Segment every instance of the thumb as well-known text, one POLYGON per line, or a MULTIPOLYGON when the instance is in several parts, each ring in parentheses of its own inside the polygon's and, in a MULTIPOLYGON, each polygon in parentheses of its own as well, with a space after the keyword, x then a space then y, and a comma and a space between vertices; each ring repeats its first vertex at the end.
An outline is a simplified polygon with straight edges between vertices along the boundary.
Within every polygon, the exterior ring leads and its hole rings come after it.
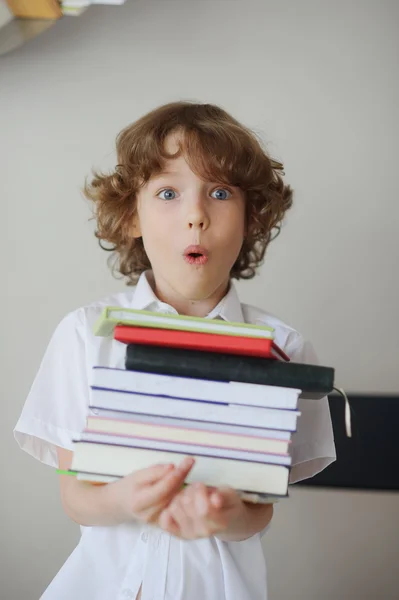
POLYGON ((223 486, 219 488, 212 492, 210 500, 213 505, 219 508, 228 508, 236 504, 239 497, 236 491, 228 486, 223 486))

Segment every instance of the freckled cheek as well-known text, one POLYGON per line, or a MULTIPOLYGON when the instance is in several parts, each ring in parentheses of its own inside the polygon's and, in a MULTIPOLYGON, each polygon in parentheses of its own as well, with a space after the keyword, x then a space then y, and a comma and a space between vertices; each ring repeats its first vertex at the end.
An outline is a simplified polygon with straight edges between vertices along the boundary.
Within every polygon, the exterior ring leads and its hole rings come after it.
POLYGON ((245 221, 244 217, 240 214, 236 215, 235 214, 235 218, 226 219, 223 224, 224 233, 226 238, 229 238, 231 242, 235 242, 233 241, 237 239, 237 243, 241 243, 245 233, 245 221))
POLYGON ((142 230, 144 246, 151 263, 158 263, 168 259, 171 253, 175 253, 176 237, 173 232, 173 228, 170 227, 167 222, 158 219, 154 219, 150 222, 147 222, 142 230))
POLYGON ((168 223, 168 219, 164 215, 154 212, 142 213, 141 221, 143 236, 152 239, 156 239, 160 237, 165 237, 170 229, 168 223))

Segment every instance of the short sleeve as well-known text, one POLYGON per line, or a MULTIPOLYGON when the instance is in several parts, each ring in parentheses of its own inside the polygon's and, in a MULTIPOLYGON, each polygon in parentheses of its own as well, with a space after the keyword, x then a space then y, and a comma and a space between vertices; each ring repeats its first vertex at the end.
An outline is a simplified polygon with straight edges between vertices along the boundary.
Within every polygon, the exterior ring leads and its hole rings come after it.
POLYGON ((89 401, 89 389, 86 364, 84 310, 80 309, 66 316, 59 324, 54 332, 48 345, 18 421, 13 432, 16 440, 21 449, 45 464, 55 467, 59 466, 55 445, 72 450, 72 440, 79 434, 85 426, 89 401))
MULTIPOLYGON (((292 466, 290 478, 290 484, 312 477, 336 460, 336 455, 332 425, 330 411, 327 396, 319 400, 315 400, 300 398, 298 408, 301 414, 298 420, 298 427, 292 441, 292 466)), ((307 364, 319 364, 317 356, 311 343, 303 339, 298 333, 290 335, 284 350, 290 357, 292 361, 307 364)))

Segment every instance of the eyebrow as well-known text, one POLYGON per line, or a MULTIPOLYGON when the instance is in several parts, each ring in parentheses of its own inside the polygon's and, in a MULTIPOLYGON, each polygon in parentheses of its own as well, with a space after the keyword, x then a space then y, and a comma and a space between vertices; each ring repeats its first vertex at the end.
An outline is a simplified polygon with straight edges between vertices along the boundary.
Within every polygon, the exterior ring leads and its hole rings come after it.
POLYGON ((169 171, 163 171, 151 177, 151 180, 155 180, 166 176, 173 176, 178 174, 177 172, 169 171))

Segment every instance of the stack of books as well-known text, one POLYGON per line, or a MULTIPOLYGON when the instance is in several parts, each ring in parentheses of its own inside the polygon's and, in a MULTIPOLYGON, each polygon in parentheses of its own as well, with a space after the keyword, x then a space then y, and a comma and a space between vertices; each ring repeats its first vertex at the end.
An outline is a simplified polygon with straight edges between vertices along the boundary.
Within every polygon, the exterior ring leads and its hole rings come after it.
POLYGON ((316 400, 331 392, 334 384, 334 368, 293 363, 275 343, 273 329, 268 327, 114 307, 106 307, 94 328, 94 334, 102 336, 111 336, 126 347, 124 370, 96 365, 92 373, 90 409, 85 429, 74 443, 74 452, 71 470, 79 479, 99 483, 107 483, 156 463, 178 463, 185 456, 192 455, 196 461, 185 483, 200 481, 209 486, 228 486, 237 490, 246 501, 270 502, 287 495, 291 460, 291 439, 300 418, 297 401, 301 396, 316 400))

